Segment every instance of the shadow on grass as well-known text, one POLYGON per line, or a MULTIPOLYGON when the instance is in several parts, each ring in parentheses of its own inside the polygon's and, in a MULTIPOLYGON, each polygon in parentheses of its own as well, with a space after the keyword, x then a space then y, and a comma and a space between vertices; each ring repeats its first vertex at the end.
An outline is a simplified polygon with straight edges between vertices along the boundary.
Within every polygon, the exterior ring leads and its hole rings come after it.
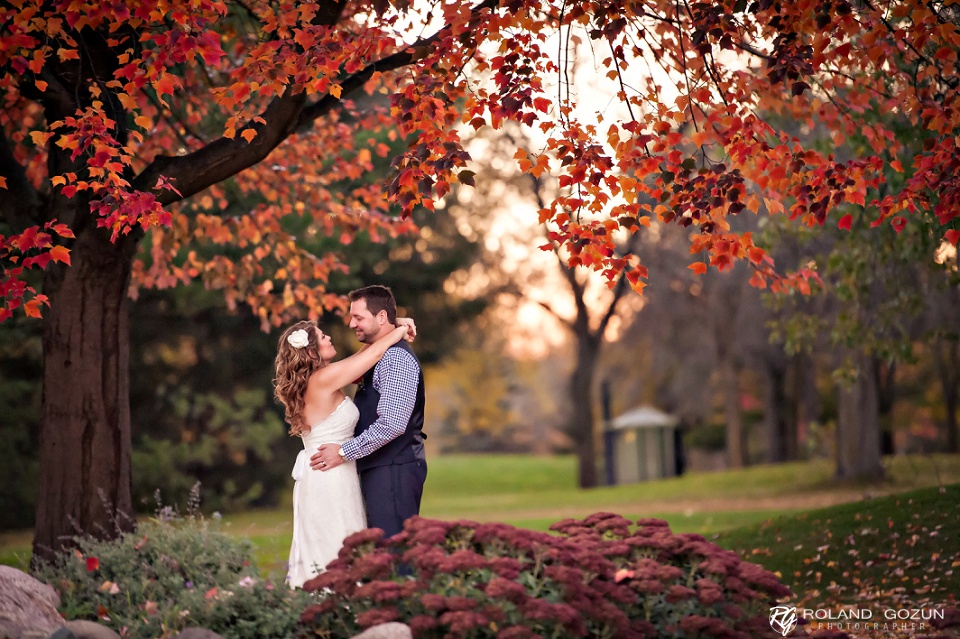
POLYGON ((872 600, 889 607, 912 604, 956 605, 960 580, 960 483, 944 487, 933 487, 785 516, 722 532, 715 537, 715 542, 778 574, 797 596, 796 605, 861 604, 872 600))

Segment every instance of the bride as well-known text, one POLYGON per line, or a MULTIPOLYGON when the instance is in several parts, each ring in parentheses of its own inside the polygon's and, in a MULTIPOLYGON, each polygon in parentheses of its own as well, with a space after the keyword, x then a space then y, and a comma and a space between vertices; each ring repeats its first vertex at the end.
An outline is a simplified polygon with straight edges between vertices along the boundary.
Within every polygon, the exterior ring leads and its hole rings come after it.
POLYGON ((349 461, 326 472, 310 472, 309 456, 323 443, 342 443, 353 437, 359 413, 352 401, 340 390, 375 366, 389 347, 404 339, 412 340, 416 332, 412 320, 398 317, 398 327, 385 337, 342 360, 333 362, 336 352, 329 335, 324 334, 315 321, 301 321, 288 328, 280 338, 275 363, 275 395, 285 408, 285 419, 290 425, 291 435, 301 436, 305 449, 299 453, 292 475, 295 480, 293 495, 294 522, 287 580, 291 588, 301 587, 303 583, 323 571, 329 562, 336 558, 345 538, 367 526, 355 462, 349 461))

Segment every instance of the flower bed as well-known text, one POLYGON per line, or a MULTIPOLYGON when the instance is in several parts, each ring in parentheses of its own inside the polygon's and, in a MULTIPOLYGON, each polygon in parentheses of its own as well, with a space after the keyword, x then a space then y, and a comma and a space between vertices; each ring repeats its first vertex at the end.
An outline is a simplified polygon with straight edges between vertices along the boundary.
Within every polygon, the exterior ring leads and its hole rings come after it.
POLYGON ((170 513, 163 517, 140 524, 136 533, 127 533, 107 542, 84 536, 75 538, 76 549, 59 555, 55 562, 38 567, 36 577, 54 586, 61 598, 60 612, 67 620, 84 619, 99 622, 114 629, 125 639, 153 639, 172 636, 185 627, 204 627, 232 639, 288 639, 297 633, 299 615, 315 596, 299 591, 292 591, 282 582, 276 585, 261 577, 252 562, 252 547, 249 541, 238 539, 217 530, 206 520, 192 516, 183 518, 170 513))
POLYGON ((663 520, 643 519, 635 525, 616 514, 599 513, 582 520, 565 520, 552 526, 555 536, 495 523, 445 522, 421 518, 411 518, 403 532, 386 541, 379 530, 364 530, 347 539, 338 559, 321 575, 305 583, 305 589, 320 593, 322 600, 306 609, 301 618, 307 635, 349 637, 369 627, 391 621, 407 622, 416 637, 494 637, 501 639, 544 637, 600 637, 623 639, 650 637, 742 637, 775 636, 767 618, 774 601, 792 594, 775 575, 694 534, 673 534, 663 520))

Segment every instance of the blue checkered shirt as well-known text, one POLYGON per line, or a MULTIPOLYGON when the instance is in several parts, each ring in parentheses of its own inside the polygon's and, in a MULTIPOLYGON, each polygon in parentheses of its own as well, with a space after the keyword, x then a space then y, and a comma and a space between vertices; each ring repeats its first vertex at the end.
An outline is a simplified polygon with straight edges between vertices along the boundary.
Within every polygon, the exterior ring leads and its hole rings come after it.
POLYGON ((372 385, 380 394, 377 410, 378 417, 364 432, 341 445, 346 459, 353 460, 367 456, 402 434, 406 430, 415 405, 417 388, 419 381, 420 367, 415 357, 405 349, 390 347, 374 369, 372 385))

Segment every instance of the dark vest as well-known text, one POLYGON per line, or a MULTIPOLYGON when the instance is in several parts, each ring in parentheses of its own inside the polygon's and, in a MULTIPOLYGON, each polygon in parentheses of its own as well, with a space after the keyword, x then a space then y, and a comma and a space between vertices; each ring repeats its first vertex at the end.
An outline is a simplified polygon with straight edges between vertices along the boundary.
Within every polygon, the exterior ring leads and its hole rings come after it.
MULTIPOLYGON (((367 456, 356 460, 358 471, 374 467, 411 462, 425 459, 423 440, 427 437, 422 432, 425 402, 423 376, 421 368, 418 378, 415 404, 405 431, 398 437, 367 456)), ((355 436, 361 435, 378 417, 377 409, 381 394, 373 388, 374 367, 365 373, 353 400, 359 410, 359 419, 354 432, 355 436)), ((403 348, 416 358, 408 344, 401 341, 389 348, 403 348)))

